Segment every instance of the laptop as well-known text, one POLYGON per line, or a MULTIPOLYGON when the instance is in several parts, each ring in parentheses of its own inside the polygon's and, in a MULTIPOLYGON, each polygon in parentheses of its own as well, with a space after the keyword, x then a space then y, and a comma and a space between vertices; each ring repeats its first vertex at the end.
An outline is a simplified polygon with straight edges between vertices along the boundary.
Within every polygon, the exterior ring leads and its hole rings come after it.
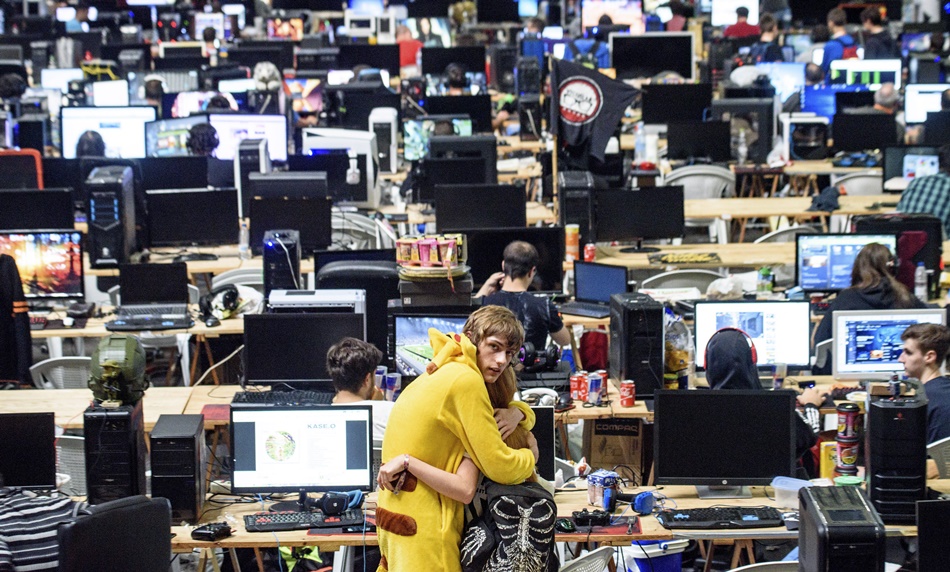
POLYGON ((575 261, 574 266, 574 274, 575 292, 574 301, 561 304, 559 309, 562 313, 600 319, 610 316, 610 295, 627 292, 627 267, 575 261))
POLYGON ((116 319, 106 324, 106 329, 110 331, 131 331, 177 329, 190 328, 194 323, 189 313, 188 302, 188 284, 187 265, 183 263, 172 263, 168 264, 121 264, 119 280, 121 299, 121 304, 116 310, 116 319))

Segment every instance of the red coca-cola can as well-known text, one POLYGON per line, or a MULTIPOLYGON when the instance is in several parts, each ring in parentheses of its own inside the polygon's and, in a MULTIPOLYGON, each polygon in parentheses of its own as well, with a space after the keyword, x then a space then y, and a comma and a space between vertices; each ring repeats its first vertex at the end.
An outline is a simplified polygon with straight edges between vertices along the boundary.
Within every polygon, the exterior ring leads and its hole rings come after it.
POLYGON ((588 381, 586 372, 579 374, 578 375, 579 384, 578 385, 577 396, 572 399, 578 400, 581 402, 586 402, 588 397, 588 381))
POLYGON ((570 387, 570 395, 573 400, 578 400, 579 396, 580 386, 587 383, 583 379, 583 377, 579 374, 574 374, 569 377, 570 387))
POLYGON ((584 251, 583 256, 585 262, 593 262, 596 257, 596 245, 593 243, 587 243, 584 247, 584 251))
POLYGON ((635 404, 635 399, 636 393, 635 382, 632 380, 623 380, 620 384, 620 403, 621 407, 633 407, 635 404))

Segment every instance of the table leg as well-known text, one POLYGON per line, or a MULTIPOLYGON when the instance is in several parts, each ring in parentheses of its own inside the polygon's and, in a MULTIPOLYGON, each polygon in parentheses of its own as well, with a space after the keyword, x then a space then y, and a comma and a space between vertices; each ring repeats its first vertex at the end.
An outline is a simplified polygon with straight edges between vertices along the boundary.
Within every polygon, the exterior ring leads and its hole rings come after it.
POLYGON ((560 439, 562 448, 562 452, 565 460, 573 462, 569 447, 569 438, 566 424, 561 421, 556 421, 556 425, 560 439))
POLYGON ((569 327, 570 339, 570 344, 572 353, 572 357, 574 361, 575 371, 583 371, 583 366, 580 354, 579 353, 579 346, 576 339, 574 332, 574 326, 569 327))
POLYGON ((239 560, 237 556, 236 548, 231 548, 227 550, 229 552, 233 569, 238 572, 241 572, 241 568, 239 560))
MULTIPOLYGON (((213 359, 211 350, 210 345, 206 337, 202 336, 202 343, 204 347, 206 356, 208 360, 208 365, 210 369, 215 363, 213 359)), ((215 385, 220 385, 220 378, 219 380, 217 369, 213 369, 211 372, 212 378, 215 385)))
POLYGON ((256 547, 253 549, 258 567, 258 572, 265 572, 264 564, 262 558, 259 548, 256 547))
POLYGON ((46 341, 49 352, 49 358, 58 358, 63 357, 63 337, 49 337, 46 341))

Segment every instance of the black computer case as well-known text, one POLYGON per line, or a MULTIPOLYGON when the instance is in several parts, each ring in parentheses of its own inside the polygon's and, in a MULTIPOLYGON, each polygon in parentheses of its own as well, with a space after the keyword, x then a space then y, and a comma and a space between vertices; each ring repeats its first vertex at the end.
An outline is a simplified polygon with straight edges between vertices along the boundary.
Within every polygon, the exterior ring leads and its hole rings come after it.
POLYGON ((892 399, 880 399, 871 402, 869 409, 865 456, 867 465, 868 489, 872 504, 884 522, 912 524, 916 520, 916 501, 927 499, 926 473, 927 403, 914 397, 892 399))
POLYGON ((301 249, 299 230, 269 230, 264 233, 263 249, 264 293, 266 299, 274 289, 299 290, 303 288, 300 271, 301 249))
POLYGON ((90 264, 94 268, 117 268, 119 264, 128 262, 136 242, 134 185, 132 168, 122 165, 111 165, 92 169, 84 184, 87 200, 88 225, 87 248, 90 264))
POLYGON ((151 489, 153 497, 167 498, 171 502, 173 522, 186 521, 193 524, 200 515, 205 496, 204 415, 161 415, 150 433, 152 484, 151 489))
POLYGON ((97 405, 90 406, 84 413, 84 435, 87 489, 87 499, 90 505, 125 497, 146 494, 146 480, 145 471, 147 450, 144 435, 143 405, 141 401, 133 406, 124 405, 114 408, 108 408, 97 405))
POLYGON ((663 388, 664 360, 664 314, 663 305, 643 293, 624 293, 612 295, 610 305, 610 330, 609 373, 612 378, 622 380, 631 379, 636 383, 638 398, 651 399, 655 390, 663 388))
POLYGON ((864 491, 857 487, 826 487, 812 486, 799 489, 800 511, 799 544, 799 570, 805 572, 883 572, 885 560, 885 527, 879 516, 870 503, 864 491))

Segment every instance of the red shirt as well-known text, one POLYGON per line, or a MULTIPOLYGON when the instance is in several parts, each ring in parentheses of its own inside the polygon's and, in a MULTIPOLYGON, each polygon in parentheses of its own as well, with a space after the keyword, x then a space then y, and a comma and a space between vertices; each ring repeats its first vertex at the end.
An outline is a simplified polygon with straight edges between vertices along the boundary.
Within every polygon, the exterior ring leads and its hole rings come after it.
POLYGON ((760 28, 755 25, 751 25, 746 21, 744 22, 738 22, 735 24, 728 26, 723 33, 724 37, 738 38, 752 36, 757 36, 761 34, 760 28))
POLYGON ((410 39, 397 42, 399 46, 400 60, 400 67, 417 65, 417 55, 423 44, 423 43, 415 39, 410 39))

